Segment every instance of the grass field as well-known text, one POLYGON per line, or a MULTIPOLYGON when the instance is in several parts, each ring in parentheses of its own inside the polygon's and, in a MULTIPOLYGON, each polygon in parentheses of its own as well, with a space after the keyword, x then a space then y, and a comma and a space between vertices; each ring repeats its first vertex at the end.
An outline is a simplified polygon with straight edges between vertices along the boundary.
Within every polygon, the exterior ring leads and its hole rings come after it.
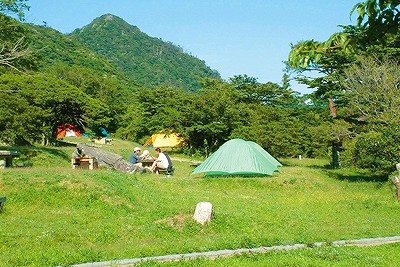
MULTIPOLYGON (((274 176, 251 178, 206 178, 198 175, 192 176, 190 162, 177 160, 181 155, 170 152, 174 159, 175 175, 169 178, 152 174, 129 175, 101 168, 96 170, 71 170, 70 158, 75 147, 37 147, 31 148, 15 147, 24 154, 20 160, 33 162, 33 166, 25 168, 9 168, 0 171, 0 195, 7 195, 7 202, 0 216, 0 266, 67 266, 73 264, 182 253, 303 243, 310 244, 315 242, 390 236, 397 236, 400 232, 399 215, 400 207, 393 197, 391 187, 386 178, 375 176, 366 172, 345 170, 328 170, 328 161, 304 159, 281 159, 284 166, 274 176), (210 201, 213 205, 215 214, 212 222, 203 226, 192 219, 195 206, 200 201, 210 201)), ((333 247, 311 248, 285 252, 273 252, 263 255, 245 255, 211 261, 203 259, 169 263, 144 262, 143 266, 174 265, 183 266, 391 266, 396 261, 400 245, 392 244, 373 247, 333 247)), ((120 154, 127 159, 136 144, 114 140, 112 145, 103 145, 104 149, 120 154)))

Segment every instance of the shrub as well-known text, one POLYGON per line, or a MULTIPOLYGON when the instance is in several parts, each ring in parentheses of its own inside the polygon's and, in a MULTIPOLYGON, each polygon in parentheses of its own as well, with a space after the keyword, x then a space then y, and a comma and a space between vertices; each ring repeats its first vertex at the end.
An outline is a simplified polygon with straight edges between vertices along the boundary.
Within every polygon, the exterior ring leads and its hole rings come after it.
POLYGON ((395 165, 400 161, 400 148, 399 144, 400 140, 400 132, 399 126, 387 126, 383 127, 378 127, 374 130, 369 132, 360 134, 345 145, 347 150, 342 153, 342 163, 345 165, 359 168, 363 168, 390 173, 395 169, 395 165))

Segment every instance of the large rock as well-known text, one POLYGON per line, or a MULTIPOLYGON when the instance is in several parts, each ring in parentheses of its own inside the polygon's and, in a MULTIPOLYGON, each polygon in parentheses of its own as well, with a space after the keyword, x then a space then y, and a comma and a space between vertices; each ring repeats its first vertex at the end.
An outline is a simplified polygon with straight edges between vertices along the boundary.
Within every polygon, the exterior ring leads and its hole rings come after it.
POLYGON ((120 172, 132 174, 133 173, 141 173, 145 172, 145 169, 139 166, 133 164, 126 160, 121 156, 117 154, 111 152, 105 151, 96 147, 90 146, 83 144, 77 144, 77 150, 80 150, 80 153, 86 157, 94 157, 97 159, 99 166, 105 166, 109 168, 112 168, 120 172))

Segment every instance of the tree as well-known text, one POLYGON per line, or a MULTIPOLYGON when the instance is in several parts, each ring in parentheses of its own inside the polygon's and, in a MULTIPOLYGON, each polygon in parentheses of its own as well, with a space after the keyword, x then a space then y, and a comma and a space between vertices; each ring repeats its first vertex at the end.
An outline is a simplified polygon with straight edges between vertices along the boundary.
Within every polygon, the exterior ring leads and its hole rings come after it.
POLYGON ((85 128, 95 128, 106 127, 109 121, 108 112, 108 108, 100 101, 90 97, 77 88, 66 83, 50 77, 40 76, 31 76, 11 74, 5 74, 0 76, 0 97, 2 103, 0 107, 0 125, 1 139, 9 143, 31 143, 40 140, 51 140, 55 139, 57 126, 67 124, 72 124, 81 130, 85 128))
POLYGON ((346 150, 343 154, 344 158, 344 163, 349 166, 353 166, 361 168, 371 168, 377 171, 385 171, 387 174, 394 170, 394 166, 400 161, 399 147, 400 137, 399 131, 400 117, 399 105, 400 106, 399 94, 400 76, 399 63, 395 60, 387 60, 383 61, 376 57, 371 56, 369 57, 360 57, 358 64, 355 64, 346 70, 341 82, 347 91, 346 97, 349 104, 345 111, 350 116, 362 122, 362 126, 354 127, 354 131, 358 135, 345 143, 346 150))
POLYGON ((30 60, 26 58, 32 53, 28 47, 26 39, 27 30, 25 26, 18 22, 14 19, 6 16, 0 13, 0 29, 1 27, 0 36, 0 65, 5 66, 18 71, 23 68, 31 65, 30 60))
POLYGON ((398 34, 400 25, 400 0, 367 0, 367 1, 359 3, 352 8, 351 12, 352 14, 356 9, 358 14, 357 22, 357 26, 361 28, 358 36, 362 37, 362 40, 359 42, 364 44, 364 47, 373 44, 377 41, 384 41, 386 35, 391 34, 398 34))
POLYGON ((25 3, 29 1, 27 0, 0 0, 0 13, 7 14, 12 13, 17 15, 20 20, 24 20, 25 16, 25 10, 29 10, 30 6, 25 3))
POLYGON ((60 63, 52 66, 46 70, 46 74, 66 82, 78 88, 91 97, 99 99, 109 107, 111 120, 109 124, 108 132, 114 132, 124 124, 124 115, 128 109, 128 106, 132 105, 132 99, 135 99, 136 91, 139 86, 132 82, 128 85, 126 81, 123 77, 116 77, 113 75, 103 73, 94 69, 91 69, 77 65, 70 66, 66 64, 60 63))
POLYGON ((400 100, 399 96, 400 90, 400 67, 396 60, 388 60, 382 61, 375 57, 360 57, 359 64, 355 64, 345 70, 345 74, 342 78, 341 83, 347 91, 346 97, 349 104, 345 111, 350 115, 356 118, 362 118, 372 124, 376 124, 387 125, 391 124, 395 125, 400 123, 400 100))
POLYGON ((288 77, 284 76, 284 82, 285 87, 282 87, 275 83, 269 82, 263 84, 258 82, 256 78, 245 75, 238 75, 229 79, 229 83, 233 85, 240 99, 238 100, 244 103, 256 103, 266 105, 286 105, 297 104, 298 101, 296 92, 293 91, 287 81, 288 77))
MULTIPOLYGON (((323 42, 317 42, 313 40, 303 41, 293 45, 288 58, 287 65, 290 70, 296 72, 298 76, 297 78, 300 82, 308 85, 312 88, 316 88, 316 95, 323 98, 328 99, 331 103, 339 101, 344 92, 338 81, 339 77, 348 66, 356 60, 355 54, 366 53, 370 49, 377 46, 384 47, 386 43, 391 42, 394 48, 399 48, 399 42, 389 41, 394 37, 399 35, 400 18, 398 6, 399 6, 399 0, 367 0, 354 6, 350 13, 351 15, 356 9, 359 15, 355 26, 342 26, 344 30, 341 32, 332 34, 328 40, 323 42), (319 72, 318 78, 302 76, 309 72, 319 72)), ((386 49, 381 52, 385 53, 386 49)))
POLYGON ((131 99, 126 111, 121 117, 121 127, 117 130, 116 135, 123 139, 135 141, 143 141, 155 132, 167 130, 182 133, 187 125, 187 119, 189 112, 190 114, 189 108, 191 105, 191 93, 187 92, 182 89, 177 89, 167 86, 160 86, 153 89, 139 88, 131 99))
POLYGON ((188 137, 188 143, 192 153, 201 150, 205 156, 214 151, 228 139, 232 129, 236 127, 246 115, 242 105, 238 106, 240 96, 231 84, 215 79, 204 79, 202 82, 202 88, 197 95, 193 95, 193 99, 189 103, 188 112, 186 116, 187 126, 184 130, 184 135, 188 137))

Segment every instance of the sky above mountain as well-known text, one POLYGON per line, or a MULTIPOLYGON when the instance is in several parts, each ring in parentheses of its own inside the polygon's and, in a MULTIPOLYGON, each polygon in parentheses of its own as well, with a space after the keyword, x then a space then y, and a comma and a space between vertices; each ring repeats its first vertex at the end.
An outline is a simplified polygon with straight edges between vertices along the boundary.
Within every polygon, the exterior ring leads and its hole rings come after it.
MULTIPOLYGON (((269 0, 134 0, 116 0, 110 1, 88 0, 32 0, 27 3, 32 7, 26 13, 26 22, 38 25, 46 25, 63 33, 69 33, 88 24, 97 17, 106 14, 112 14, 121 18, 150 36, 160 38, 164 41, 171 42, 180 47, 186 52, 205 61, 208 66, 218 71, 225 80, 236 75, 245 74, 258 79, 261 83, 270 82, 281 83, 285 61, 290 51, 290 44, 305 40, 326 41, 331 34, 342 30, 338 25, 355 25, 356 15, 350 16, 350 12, 353 6, 362 1, 354 0, 289 0, 285 1, 269 0)), ((292 81, 291 84, 293 89, 302 93, 311 93, 311 90, 292 81)))

